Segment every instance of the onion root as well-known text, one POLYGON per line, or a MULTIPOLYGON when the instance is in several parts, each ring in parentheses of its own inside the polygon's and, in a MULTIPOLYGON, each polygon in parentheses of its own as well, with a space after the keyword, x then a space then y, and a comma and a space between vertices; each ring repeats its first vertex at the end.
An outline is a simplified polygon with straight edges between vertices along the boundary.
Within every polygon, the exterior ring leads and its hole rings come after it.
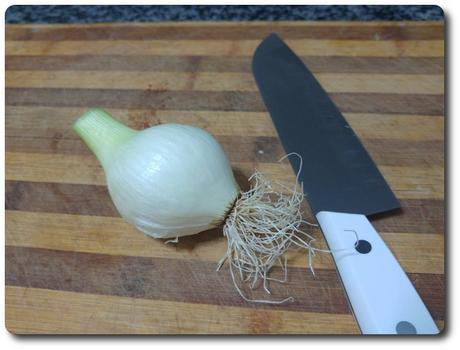
POLYGON ((272 182, 267 176, 256 170, 249 180, 253 184, 248 192, 241 192, 226 220, 223 227, 223 232, 228 241, 227 251, 218 264, 217 271, 221 268, 224 263, 228 261, 233 282, 239 294, 244 300, 258 303, 279 304, 294 300, 291 296, 281 300, 261 299, 251 299, 245 296, 239 285, 243 283, 248 283, 253 290, 261 280, 265 292, 270 294, 269 281, 283 282, 287 281, 287 259, 284 255, 288 249, 304 249, 308 254, 309 267, 314 275, 312 259, 316 251, 321 250, 313 247, 314 237, 302 230, 305 225, 318 226, 303 219, 301 207, 304 197, 302 185, 297 182, 292 186, 272 182), (281 266, 284 274, 284 279, 276 279, 269 276, 270 270, 276 265, 281 266))

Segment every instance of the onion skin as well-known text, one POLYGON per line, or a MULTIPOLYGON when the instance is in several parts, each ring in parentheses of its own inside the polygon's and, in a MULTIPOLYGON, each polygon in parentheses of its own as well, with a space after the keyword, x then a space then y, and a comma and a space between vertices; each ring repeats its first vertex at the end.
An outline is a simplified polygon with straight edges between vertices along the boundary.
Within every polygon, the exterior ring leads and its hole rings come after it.
POLYGON ((239 285, 247 283, 252 290, 261 279, 264 291, 270 294, 269 281, 283 282, 287 280, 287 260, 284 256, 285 252, 292 247, 308 251, 310 267, 313 273, 312 258, 316 251, 329 251, 312 247, 314 237, 304 231, 304 225, 317 226, 303 220, 301 206, 304 198, 302 187, 295 182, 291 186, 273 182, 256 170, 250 178, 251 188, 245 192, 241 191, 235 180, 228 158, 215 138, 206 131, 189 125, 173 124, 163 124, 140 131, 134 130, 117 121, 102 109, 92 109, 82 116, 74 123, 74 130, 83 139, 99 160, 105 172, 108 189, 114 204, 123 218, 146 234, 155 238, 177 238, 169 241, 177 242, 178 237, 195 234, 219 226, 228 242, 227 250, 219 262, 218 271, 227 260, 234 287, 244 301, 268 304, 282 304, 294 300, 291 296, 273 299, 261 299, 248 296, 239 285), (284 280, 268 277, 271 270, 278 262, 285 275, 284 280))
POLYGON ((146 234, 158 238, 172 238, 195 234, 220 225, 224 220, 227 212, 238 196, 239 188, 235 180, 228 158, 215 138, 207 132, 199 128, 187 125, 175 124, 163 124, 140 131, 136 131, 125 126, 113 124, 114 120, 103 110, 90 110, 75 123, 74 128, 97 156, 105 171, 108 189, 114 204, 122 217, 146 234), (109 127, 101 134, 102 126, 111 124, 115 125, 115 133, 109 127), (91 129, 91 125, 95 125, 97 129, 91 129))

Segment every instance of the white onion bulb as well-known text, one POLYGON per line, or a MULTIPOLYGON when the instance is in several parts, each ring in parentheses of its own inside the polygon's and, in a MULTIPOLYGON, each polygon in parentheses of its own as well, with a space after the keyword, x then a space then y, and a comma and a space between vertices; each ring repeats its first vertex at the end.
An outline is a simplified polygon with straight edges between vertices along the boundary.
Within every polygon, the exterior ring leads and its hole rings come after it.
POLYGON ((221 225, 236 199, 239 191, 228 159, 218 142, 208 132, 192 126, 176 124, 163 124, 140 131, 136 131, 123 125, 102 110, 94 109, 86 113, 75 123, 74 128, 98 157, 105 171, 109 193, 116 207, 123 218, 143 232, 156 238, 167 238, 191 235, 221 225))
POLYGON ((249 179, 254 183, 249 191, 241 192, 236 182, 228 159, 218 142, 206 131, 192 126, 176 124, 163 124, 139 131, 126 127, 102 110, 93 109, 81 116, 74 125, 74 130, 80 135, 102 164, 105 172, 109 192, 114 203, 122 217, 146 234, 158 238, 176 238, 197 233, 222 225, 224 235, 228 241, 227 250, 218 264, 219 269, 225 261, 229 262, 231 276, 236 289, 244 300, 272 304, 283 303, 293 299, 289 297, 279 300, 249 299, 239 288, 236 275, 241 277, 241 281, 250 283, 252 289, 261 278, 264 289, 268 292, 269 272, 275 264, 280 263, 282 269, 287 273, 284 254, 291 246, 308 250, 310 262, 315 249, 311 245, 314 239, 303 228, 304 224, 313 225, 302 219, 301 205, 303 200, 303 193, 295 183, 291 187, 271 182, 262 174, 256 171, 249 179))

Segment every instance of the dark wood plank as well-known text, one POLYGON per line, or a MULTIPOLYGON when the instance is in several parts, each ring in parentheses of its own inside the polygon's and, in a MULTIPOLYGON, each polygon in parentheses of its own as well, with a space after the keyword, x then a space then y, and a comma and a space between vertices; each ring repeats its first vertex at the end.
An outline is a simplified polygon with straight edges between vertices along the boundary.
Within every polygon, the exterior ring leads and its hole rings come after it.
MULTIPOLYGON (((99 89, 7 88, 6 93, 6 105, 81 107, 122 108, 128 109, 199 110, 246 111, 266 111, 265 107, 258 92, 245 92, 229 91, 225 92, 193 91, 123 90, 99 89)), ((444 95, 408 94, 351 93, 332 93, 331 97, 342 112, 367 113, 388 113, 409 114, 444 115, 444 95)))
MULTIPOLYGON (((273 297, 290 295, 296 298, 294 302, 281 305, 256 305, 242 301, 234 287, 227 267, 219 272, 215 272, 216 264, 202 261, 134 257, 59 251, 55 250, 6 246, 6 285, 120 296, 149 299, 179 301, 195 303, 277 309, 312 312, 346 314, 350 312, 341 284, 334 270, 316 270, 316 278, 304 268, 290 268, 288 284, 271 283, 273 297)), ((410 274, 411 279, 421 295, 435 319, 444 319, 444 275, 424 274, 410 274)), ((257 290, 252 294, 256 297, 264 296, 263 291, 257 290)))
POLYGON ((400 200, 401 210, 383 214, 375 215, 371 218, 372 223, 379 232, 420 232, 444 234, 445 228, 444 220, 445 212, 445 204, 443 200, 433 199, 407 199, 400 200))
MULTIPOLYGON (((218 305, 256 307, 251 303, 245 303, 233 286, 228 268, 224 267, 220 272, 216 272, 216 263, 188 260, 133 257, 58 251, 54 250, 8 246, 6 256, 7 265, 6 278, 7 285, 122 296, 138 298, 165 300, 218 305)), ((339 313, 350 313, 343 290, 334 270, 318 270, 316 278, 306 269, 291 267, 289 284, 271 283, 273 297, 283 298, 291 294, 297 301, 274 308, 298 311, 339 313), (327 299, 323 292, 327 290, 327 299)), ((257 290, 254 296, 263 297, 265 292, 257 290)))
MULTIPOLYGON (((5 189, 6 209, 11 210, 84 215, 118 217, 118 213, 113 205, 105 186, 91 185, 13 181, 6 181, 5 189)), ((371 221, 379 232, 433 233, 444 234, 444 204, 443 200, 425 199, 401 199, 402 210, 386 215, 377 216, 371 221)))
POLYGON ((61 184, 34 182, 6 181, 5 189, 5 208, 15 210, 77 214, 99 216, 110 216, 114 217, 119 216, 117 211, 113 205, 106 187, 104 186, 61 184))

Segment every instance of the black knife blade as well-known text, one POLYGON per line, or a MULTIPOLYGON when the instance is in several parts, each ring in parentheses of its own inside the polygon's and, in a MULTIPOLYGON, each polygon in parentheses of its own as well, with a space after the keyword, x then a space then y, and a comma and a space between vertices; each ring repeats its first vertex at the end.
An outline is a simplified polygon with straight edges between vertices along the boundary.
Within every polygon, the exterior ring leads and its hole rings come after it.
MULTIPOLYGON (((299 180, 303 182, 305 194, 314 214, 323 211, 329 211, 370 215, 399 208, 399 203, 375 164, 346 120, 314 76, 289 47, 275 34, 271 34, 256 49, 252 63, 252 70, 265 104, 272 118, 286 153, 296 152, 302 156, 303 162, 299 180)), ((290 157, 291 163, 296 172, 300 162, 294 157, 290 157)))

